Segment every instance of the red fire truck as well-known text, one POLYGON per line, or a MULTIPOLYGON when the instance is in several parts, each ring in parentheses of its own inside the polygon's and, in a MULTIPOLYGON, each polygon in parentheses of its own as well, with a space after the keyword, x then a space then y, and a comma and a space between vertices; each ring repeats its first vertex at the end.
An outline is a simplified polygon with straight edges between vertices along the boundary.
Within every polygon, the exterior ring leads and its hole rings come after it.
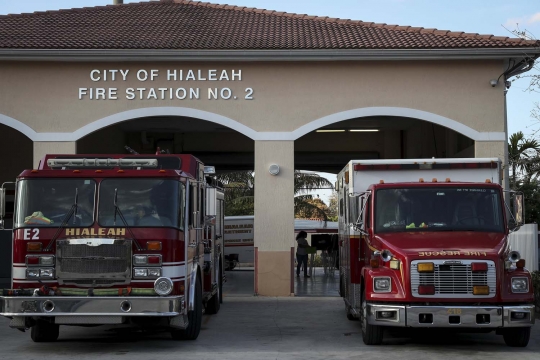
POLYGON ((531 277, 518 253, 509 249, 508 234, 518 229, 523 220, 523 195, 514 193, 505 193, 500 185, 502 169, 499 159, 421 159, 417 160, 351 160, 338 176, 340 255, 340 292, 345 302, 346 314, 349 320, 360 319, 364 344, 372 345, 382 344, 384 327, 473 329, 482 332, 495 331, 503 336, 507 345, 524 347, 528 344, 531 328, 535 320, 531 277))
MULTIPOLYGON (((83 325, 126 324, 144 328, 161 327, 170 331, 173 339, 197 339, 200 330, 202 313, 218 313, 222 301, 223 265, 223 193, 221 185, 210 175, 216 171, 190 155, 157 154, 153 155, 46 155, 37 169, 23 171, 17 179, 13 225, 13 265, 11 289, 4 289, 0 301, 0 315, 11 318, 10 327, 22 330, 31 329, 31 337, 35 342, 54 341, 59 337, 59 325, 83 325)), ((0 192, 0 216, 5 217, 5 185, 0 192)))

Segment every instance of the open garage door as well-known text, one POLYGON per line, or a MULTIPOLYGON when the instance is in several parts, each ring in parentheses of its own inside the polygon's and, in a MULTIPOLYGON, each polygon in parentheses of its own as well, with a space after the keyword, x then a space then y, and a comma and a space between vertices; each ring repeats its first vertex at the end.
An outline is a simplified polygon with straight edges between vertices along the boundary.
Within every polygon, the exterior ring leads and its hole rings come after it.
MULTIPOLYGON (((395 159, 418 158, 443 158, 454 157, 473 158, 475 145, 473 140, 455 131, 427 121, 407 117, 385 116, 373 116, 342 121, 323 127, 308 133, 295 141, 295 169, 316 172, 331 179, 352 159, 395 159)), ((338 252, 333 241, 332 232, 328 231, 328 235, 308 235, 307 239, 311 248, 308 258, 308 273, 312 276, 308 279, 302 276, 294 278, 295 296, 339 296, 339 284, 340 280, 338 252)), ((323 193, 329 194, 332 190, 322 189, 314 192, 318 198, 323 193)), ((323 196, 323 201, 329 197, 323 196)))
MULTIPOLYGON (((254 143, 252 139, 230 128, 212 122, 194 118, 175 116, 157 116, 131 119, 99 130, 84 137, 77 141, 77 153, 88 154, 127 153, 126 146, 141 154, 154 154, 158 147, 162 151, 178 154, 192 154, 203 161, 205 165, 215 166, 217 175, 236 172, 251 172, 254 168, 254 143)), ((232 269, 228 270, 226 260, 224 265, 227 281, 224 286, 224 296, 253 296, 254 290, 254 269, 252 260, 232 269)), ((235 245, 227 246, 227 220, 225 226, 225 255, 236 254, 238 249, 235 245)), ((237 215, 231 205, 226 193, 225 215, 237 215)), ((244 215, 254 215, 250 213, 244 215)))

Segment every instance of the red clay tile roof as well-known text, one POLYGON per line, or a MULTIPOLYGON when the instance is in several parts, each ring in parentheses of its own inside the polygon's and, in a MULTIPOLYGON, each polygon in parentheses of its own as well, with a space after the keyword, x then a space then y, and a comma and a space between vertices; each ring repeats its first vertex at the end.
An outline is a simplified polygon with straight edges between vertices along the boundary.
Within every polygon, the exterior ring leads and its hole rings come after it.
POLYGON ((236 49, 255 50, 282 49, 454 49, 477 48, 527 48, 540 46, 540 41, 536 41, 424 28, 381 24, 332 18, 293 14, 257 9, 182 0, 162 0, 158 1, 13 15, 0 16, 0 48, 35 49, 155 49, 232 50, 236 49))

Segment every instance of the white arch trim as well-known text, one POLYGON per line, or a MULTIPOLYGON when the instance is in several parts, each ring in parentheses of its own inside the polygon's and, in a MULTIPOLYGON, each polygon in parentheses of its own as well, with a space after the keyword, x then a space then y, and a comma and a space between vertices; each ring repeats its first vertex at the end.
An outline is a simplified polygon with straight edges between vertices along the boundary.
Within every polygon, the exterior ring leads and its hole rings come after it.
POLYGON ((34 141, 52 141, 59 142, 76 141, 93 132, 111 125, 136 118, 155 116, 177 116, 190 117, 213 122, 230 128, 254 140, 286 140, 293 141, 319 128, 346 120, 371 116, 385 116, 408 117, 428 121, 456 131, 476 141, 506 141, 506 136, 504 132, 480 132, 454 120, 435 114, 415 109, 395 107, 374 107, 354 109, 337 113, 320 118, 300 127, 291 132, 258 132, 234 120, 224 116, 201 110, 179 107, 150 107, 130 110, 108 116, 86 125, 71 133, 38 133, 24 123, 7 116, 0 114, 0 122, 21 132, 34 141))
POLYGON ((504 132, 480 132, 452 119, 428 112, 414 109, 398 107, 368 107, 366 108, 359 108, 341 112, 326 116, 313 121, 291 132, 291 139, 297 139, 306 134, 322 127, 346 120, 372 116, 384 116, 407 117, 422 120, 440 125, 453 130, 466 136, 476 141, 506 141, 506 137, 504 132))
POLYGON ((25 124, 17 120, 5 115, 1 114, 0 115, 0 124, 3 124, 16 130, 25 135, 33 141, 38 137, 38 133, 37 133, 31 128, 25 124))

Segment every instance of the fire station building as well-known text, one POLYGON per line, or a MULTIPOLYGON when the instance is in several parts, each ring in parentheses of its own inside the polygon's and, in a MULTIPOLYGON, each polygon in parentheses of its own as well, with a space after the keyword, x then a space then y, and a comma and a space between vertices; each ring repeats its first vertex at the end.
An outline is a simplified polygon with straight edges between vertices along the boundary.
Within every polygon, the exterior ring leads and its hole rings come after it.
POLYGON ((256 292, 262 295, 291 295, 291 249, 294 245, 293 177, 295 169, 337 173, 350 159, 477 157, 507 158, 505 92, 505 80, 530 69, 535 58, 540 55, 540 42, 503 37, 303 15, 182 0, 158 1, 4 16, 0 16, 0 182, 11 181, 24 169, 35 167, 46 153, 95 154, 126 153, 126 145, 141 153, 154 153, 157 147, 176 153, 192 153, 218 171, 255 170, 255 202, 256 292), (277 174, 269 171, 271 164, 280 166, 277 174))

